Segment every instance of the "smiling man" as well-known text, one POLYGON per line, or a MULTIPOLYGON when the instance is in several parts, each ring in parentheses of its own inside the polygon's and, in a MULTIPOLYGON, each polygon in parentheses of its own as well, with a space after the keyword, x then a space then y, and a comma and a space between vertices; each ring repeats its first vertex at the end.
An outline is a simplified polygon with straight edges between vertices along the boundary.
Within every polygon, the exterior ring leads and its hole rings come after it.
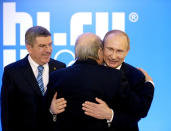
POLYGON ((127 35, 122 32, 122 33, 118 31, 116 31, 112 33, 104 38, 104 60, 107 66, 114 68, 117 68, 121 66, 124 61, 124 60, 128 53, 130 48, 129 39, 127 35))
MULTIPOLYGON (((112 30, 108 32, 107 32, 103 40, 104 54, 104 61, 106 65, 107 66, 120 70, 121 70, 128 80, 130 92, 129 93, 129 97, 124 102, 128 104, 120 105, 117 106, 119 107, 114 108, 110 115, 110 119, 107 119, 108 124, 109 122, 110 128, 108 129, 119 131, 138 131, 138 121, 142 118, 146 117, 150 107, 153 99, 154 89, 154 85, 152 79, 147 73, 147 72, 142 69, 138 69, 124 62, 125 58, 127 55, 129 51, 130 47, 130 42, 128 36, 125 32, 118 30, 112 30)), ((97 103, 89 102, 91 101, 86 101, 83 105, 83 109, 85 112, 85 114, 94 117, 98 119, 102 119, 106 118, 106 112, 108 112, 112 109, 103 101, 98 99, 97 103)))
MULTIPOLYGON (((2 84, 1 95, 2 100, 1 111, 2 131, 42 131, 46 130, 46 122, 44 125, 45 119, 44 106, 43 102, 43 98, 46 91, 50 73, 60 68, 64 68, 65 64, 61 62, 51 59, 52 48, 52 44, 51 35, 49 31, 43 27, 39 26, 35 26, 28 29, 25 35, 25 41, 26 47, 29 53, 26 57, 18 61, 8 65, 4 69, 2 84)), ((61 107, 65 107, 65 100, 61 98, 61 107)))

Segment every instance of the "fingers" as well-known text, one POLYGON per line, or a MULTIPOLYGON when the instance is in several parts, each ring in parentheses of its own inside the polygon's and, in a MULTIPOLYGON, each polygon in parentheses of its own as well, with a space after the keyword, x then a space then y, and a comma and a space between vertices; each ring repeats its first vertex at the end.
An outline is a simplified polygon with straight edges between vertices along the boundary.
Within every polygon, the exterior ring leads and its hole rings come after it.
POLYGON ((66 107, 66 105, 67 101, 63 98, 59 98, 61 99, 56 99, 55 104, 57 109, 61 109, 66 107))
POLYGON ((55 103, 57 104, 62 103, 66 103, 66 100, 63 98, 58 98, 60 99, 55 99, 55 103))
POLYGON ((84 110, 85 115, 86 115, 99 119, 98 115, 96 111, 96 109, 93 103, 89 102, 86 103, 86 101, 83 105, 82 109, 84 110), (92 107, 92 105, 93 105, 93 106, 92 107))
POLYGON ((56 99, 55 96, 57 96, 56 92, 54 96, 54 98, 51 103, 51 108, 50 106, 51 111, 55 114, 58 114, 64 112, 67 105, 67 101, 63 98, 56 99))
POLYGON ((96 97, 97 98, 95 98, 98 103, 101 104, 106 104, 104 101, 96 97))
POLYGON ((146 81, 153 81, 151 77, 152 76, 149 76, 147 72, 143 69, 141 68, 136 68, 141 71, 145 76, 146 81))
POLYGON ((97 106, 97 104, 92 102, 86 101, 86 102, 82 104, 82 109, 86 112, 83 112, 87 115, 94 117, 95 116, 94 112, 96 112, 97 106))
POLYGON ((143 73, 147 73, 146 72, 145 70, 141 68, 136 68, 139 70, 143 73))
POLYGON ((59 114, 65 111, 65 108, 58 110, 58 113, 56 114, 59 114))
POLYGON ((85 111, 86 114, 86 112, 93 113, 95 111, 90 108, 84 107, 81 108, 85 111))
POLYGON ((97 104, 92 102, 87 101, 82 104, 84 107, 91 108, 96 108, 97 106, 97 104))
POLYGON ((84 111, 93 112, 95 111, 96 107, 95 105, 91 103, 86 102, 82 104, 83 107, 82 108, 84 111))
POLYGON ((99 119, 104 119, 103 112, 101 115, 101 109, 100 104, 98 104, 90 102, 86 102, 82 104, 83 107, 82 108, 84 111, 85 115, 86 115, 99 119))
POLYGON ((145 70, 141 68, 136 68, 139 70, 146 76, 148 75, 146 71, 145 70))
POLYGON ((64 112, 67 105, 66 106, 66 101, 62 101, 64 102, 56 103, 55 108, 55 112, 58 114, 64 112))
POLYGON ((91 112, 89 112, 85 111, 86 116, 87 115, 98 119, 97 115, 91 112))
POLYGON ((57 99, 57 92, 56 92, 53 97, 53 99, 57 99))

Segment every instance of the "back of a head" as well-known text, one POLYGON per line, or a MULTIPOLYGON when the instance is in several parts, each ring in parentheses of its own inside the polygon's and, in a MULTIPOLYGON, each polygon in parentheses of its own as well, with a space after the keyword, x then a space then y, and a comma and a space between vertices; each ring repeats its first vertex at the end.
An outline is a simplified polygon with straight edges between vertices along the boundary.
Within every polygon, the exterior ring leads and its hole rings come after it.
POLYGON ((85 33, 79 36, 76 42, 75 47, 75 58, 78 60, 87 60, 89 58, 95 59, 95 60, 99 59, 98 55, 98 51, 101 47, 102 49, 102 40, 96 35, 92 33, 88 33, 90 32, 86 33, 85 33))
POLYGON ((45 28, 41 26, 34 26, 30 28, 26 31, 25 36, 25 44, 28 44, 32 46, 34 45, 34 40, 35 42, 36 37, 42 37, 40 36, 44 37, 51 36, 51 33, 45 28))

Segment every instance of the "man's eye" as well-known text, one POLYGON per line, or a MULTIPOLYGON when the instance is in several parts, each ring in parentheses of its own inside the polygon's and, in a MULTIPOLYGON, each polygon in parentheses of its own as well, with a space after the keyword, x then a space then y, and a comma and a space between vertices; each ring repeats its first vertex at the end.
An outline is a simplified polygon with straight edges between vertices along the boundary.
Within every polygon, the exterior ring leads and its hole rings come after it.
POLYGON ((45 45, 39 45, 39 47, 45 47, 45 45))
POLYGON ((112 48, 108 48, 108 50, 113 51, 113 49, 112 48))
POLYGON ((122 50, 118 50, 119 53, 124 52, 122 50))

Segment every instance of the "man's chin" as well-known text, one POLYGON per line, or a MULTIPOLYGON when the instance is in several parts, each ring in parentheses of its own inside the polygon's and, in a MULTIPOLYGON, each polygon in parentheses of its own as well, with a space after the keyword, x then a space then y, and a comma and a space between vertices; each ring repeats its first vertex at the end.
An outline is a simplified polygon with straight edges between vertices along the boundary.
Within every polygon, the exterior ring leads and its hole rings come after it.
POLYGON ((42 62, 45 64, 49 62, 50 61, 50 57, 49 59, 46 59, 42 62))
POLYGON ((111 65, 111 62, 108 66, 112 68, 117 68, 117 64, 113 64, 113 62, 111 65))

